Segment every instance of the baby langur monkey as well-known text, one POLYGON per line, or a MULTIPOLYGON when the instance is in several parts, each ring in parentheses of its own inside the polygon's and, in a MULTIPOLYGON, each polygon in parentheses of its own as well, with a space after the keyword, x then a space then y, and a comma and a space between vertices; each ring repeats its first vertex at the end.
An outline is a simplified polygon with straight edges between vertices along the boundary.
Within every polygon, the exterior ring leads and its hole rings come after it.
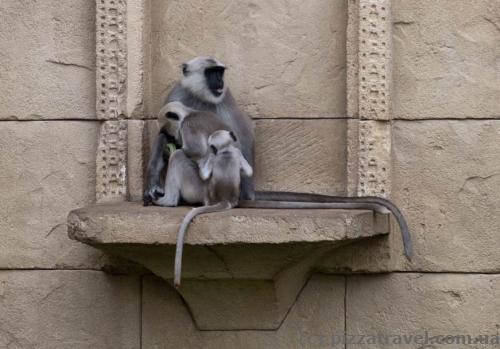
POLYGON ((225 130, 219 130, 212 133, 208 139, 208 145, 211 150, 199 171, 201 179, 205 181, 205 188, 204 192, 205 196, 203 202, 205 206, 194 208, 185 216, 179 229, 176 248, 174 278, 174 287, 179 288, 181 280, 182 258, 185 233, 189 225, 194 218, 200 214, 227 210, 237 206, 240 195, 240 191, 241 177, 251 177, 254 171, 235 144, 237 140, 233 132, 225 130))
POLYGON ((158 118, 162 130, 174 137, 178 144, 182 144, 182 149, 177 150, 169 157, 168 168, 164 188, 164 196, 154 201, 155 204, 163 206, 177 206, 180 198, 190 204, 196 204, 203 203, 205 197, 204 190, 206 189, 199 175, 198 170, 209 157, 205 156, 209 153, 208 138, 214 132, 218 130, 231 130, 228 126, 219 119, 214 113, 206 111, 198 111, 190 108, 179 102, 170 102, 160 110, 158 118))
POLYGON ((231 131, 230 127, 219 119, 215 113, 204 111, 195 110, 186 106, 182 102, 175 101, 167 104, 160 110, 158 120, 167 133, 173 135, 178 142, 182 145, 182 149, 188 157, 193 160, 198 161, 205 158, 208 153, 208 139, 211 134, 218 130, 226 130, 231 131))

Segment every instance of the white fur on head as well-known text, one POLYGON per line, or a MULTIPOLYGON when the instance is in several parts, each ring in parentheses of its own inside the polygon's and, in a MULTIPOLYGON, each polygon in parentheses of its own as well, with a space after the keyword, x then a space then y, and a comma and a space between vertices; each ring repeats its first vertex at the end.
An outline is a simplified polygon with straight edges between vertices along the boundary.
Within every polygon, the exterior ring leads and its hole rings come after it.
POLYGON ((230 145, 235 143, 235 142, 231 135, 231 132, 226 130, 219 130, 214 132, 209 136, 208 141, 208 145, 211 146, 215 146, 216 149, 219 150, 230 145))
POLYGON ((158 121, 161 128, 165 126, 168 133, 172 135, 177 139, 180 125, 184 118, 194 111, 194 110, 186 106, 183 103, 176 101, 165 104, 160 110, 158 114, 158 121), (174 112, 179 118, 179 120, 174 120, 167 118, 167 113, 174 112))
POLYGON ((217 66, 226 68, 223 63, 212 57, 208 56, 201 56, 192 59, 185 63, 187 74, 187 76, 182 75, 181 85, 203 101, 215 104, 220 103, 224 98, 226 90, 226 84, 224 83, 223 91, 220 96, 214 96, 207 86, 204 72, 206 68, 217 67, 217 66))

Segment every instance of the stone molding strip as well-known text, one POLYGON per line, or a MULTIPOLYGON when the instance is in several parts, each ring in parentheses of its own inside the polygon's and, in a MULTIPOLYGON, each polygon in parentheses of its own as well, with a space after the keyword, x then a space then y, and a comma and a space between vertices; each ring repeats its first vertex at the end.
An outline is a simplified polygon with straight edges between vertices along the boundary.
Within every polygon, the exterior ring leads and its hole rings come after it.
POLYGON ((392 53, 390 0, 350 0, 348 10, 349 16, 348 20, 347 63, 348 116, 354 119, 348 123, 348 191, 349 195, 389 197, 390 193, 391 155, 390 97, 392 53))

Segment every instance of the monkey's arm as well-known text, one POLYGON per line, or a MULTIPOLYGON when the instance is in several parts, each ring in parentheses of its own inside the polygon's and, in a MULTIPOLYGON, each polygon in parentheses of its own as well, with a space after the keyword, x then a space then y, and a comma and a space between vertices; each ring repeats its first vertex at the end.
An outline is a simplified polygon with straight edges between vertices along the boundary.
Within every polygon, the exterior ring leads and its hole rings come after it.
POLYGON ((213 154, 209 154, 207 158, 202 165, 199 170, 199 174, 201 179, 205 181, 206 180, 207 180, 211 177, 213 168, 214 155, 213 154))
MULTIPOLYGON (((255 200, 255 191, 254 176, 243 176, 241 179, 241 186, 240 199, 245 200, 255 200)), ((247 161, 249 165, 253 170, 254 166, 254 148, 253 133, 250 133, 251 137, 247 135, 247 139, 242 142, 242 147, 241 151, 244 157, 247 161)))
POLYGON ((251 177, 253 174, 253 170, 252 168, 246 159, 242 156, 241 155, 240 160, 241 172, 243 177, 251 177))
POLYGON ((168 137, 164 132, 160 132, 157 137, 154 144, 152 153, 148 164, 147 173, 148 184, 143 199, 145 207, 150 204, 155 200, 164 195, 164 190, 161 185, 160 175, 162 170, 166 164, 163 155, 164 150, 167 143, 169 142, 168 137))

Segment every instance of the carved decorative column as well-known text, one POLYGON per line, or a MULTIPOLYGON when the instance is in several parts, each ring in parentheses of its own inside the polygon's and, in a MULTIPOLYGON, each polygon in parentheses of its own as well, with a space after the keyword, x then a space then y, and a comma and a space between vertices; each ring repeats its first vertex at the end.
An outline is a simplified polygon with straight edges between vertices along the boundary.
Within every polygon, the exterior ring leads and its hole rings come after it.
POLYGON ((146 16, 148 3, 146 0, 96 0, 96 110, 98 119, 103 120, 100 132, 96 162, 96 202, 124 201, 130 198, 137 199, 141 196, 143 184, 142 180, 144 163, 142 152, 144 120, 127 120, 131 118, 144 119, 148 114, 148 104, 145 95, 148 91, 147 84, 147 42, 144 38, 148 30, 147 25, 148 21, 146 16))
POLYGON ((348 188, 351 195, 388 197, 390 193, 390 176, 391 172, 390 161, 391 148, 390 103, 391 73, 392 54, 391 33, 390 0, 350 0, 349 6, 348 43, 347 51, 348 69, 348 116, 354 119, 349 121, 348 134, 349 143, 348 156, 348 188))

